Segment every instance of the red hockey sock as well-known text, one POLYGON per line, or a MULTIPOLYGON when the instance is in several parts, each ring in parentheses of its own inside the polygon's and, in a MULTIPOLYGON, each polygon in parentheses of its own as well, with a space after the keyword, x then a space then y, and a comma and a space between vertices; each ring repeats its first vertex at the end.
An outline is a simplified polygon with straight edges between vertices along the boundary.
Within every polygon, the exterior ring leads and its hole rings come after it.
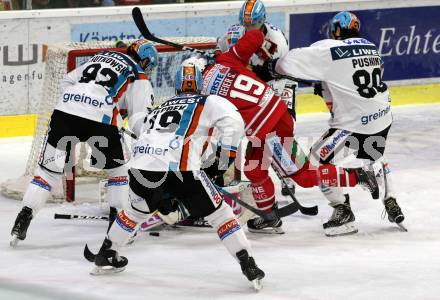
POLYGON ((354 187, 357 183, 357 175, 353 172, 347 172, 345 169, 334 166, 334 165, 327 164, 319 167, 318 171, 318 175, 320 180, 320 184, 325 186, 336 187, 354 187))
POLYGON ((271 179, 268 177, 267 179, 262 182, 257 183, 253 183, 251 184, 252 188, 252 192, 253 196, 258 208, 267 211, 272 211, 272 208, 275 202, 275 194, 274 185, 271 179))

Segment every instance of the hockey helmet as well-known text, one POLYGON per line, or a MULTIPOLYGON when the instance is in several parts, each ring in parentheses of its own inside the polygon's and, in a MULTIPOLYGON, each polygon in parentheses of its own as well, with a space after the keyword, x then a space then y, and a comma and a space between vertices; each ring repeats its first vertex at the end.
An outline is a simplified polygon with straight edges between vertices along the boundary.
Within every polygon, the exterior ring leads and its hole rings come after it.
POLYGON ((201 92, 202 88, 202 80, 203 82, 202 74, 200 70, 196 65, 192 64, 183 65, 177 70, 175 78, 175 88, 176 94, 188 93, 189 94, 196 94, 201 92))
POLYGON ((246 0, 242 6, 240 10, 239 16, 239 20, 240 24, 246 27, 250 26, 261 25, 265 22, 266 18, 266 10, 264 5, 261 0, 246 0))
POLYGON ((193 56, 189 58, 188 58, 182 62, 181 66, 188 66, 193 65, 197 66, 200 71, 203 75, 203 73, 208 63, 206 58, 197 56, 193 56))
POLYGON ((360 21, 355 14, 347 11, 342 11, 337 14, 330 20, 329 24, 329 28, 328 37, 334 39, 344 39, 354 37, 358 37, 360 30, 360 21), (339 28, 340 32, 339 36, 334 35, 336 34, 337 28, 339 28))
POLYGON ((127 53, 137 61, 138 63, 146 72, 148 74, 157 66, 158 62, 158 53, 154 45, 149 41, 144 39, 140 39, 133 42, 128 46, 127 53))

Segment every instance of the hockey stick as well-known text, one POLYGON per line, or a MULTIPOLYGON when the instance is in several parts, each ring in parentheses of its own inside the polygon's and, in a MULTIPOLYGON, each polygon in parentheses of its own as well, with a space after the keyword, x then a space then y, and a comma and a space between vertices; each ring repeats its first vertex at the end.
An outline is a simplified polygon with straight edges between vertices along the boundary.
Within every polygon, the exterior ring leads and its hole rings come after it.
POLYGON ((65 214, 61 214, 55 213, 54 215, 54 219, 84 219, 103 220, 107 220, 109 219, 108 216, 99 216, 81 215, 65 214))
POLYGON ((157 37, 151 33, 146 24, 141 11, 138 6, 132 9, 132 16, 135 23, 137 27, 143 36, 148 40, 158 43, 170 46, 180 50, 186 51, 190 51, 196 53, 207 56, 213 56, 206 51, 201 50, 171 42, 157 37))
POLYGON ((233 200, 252 212, 261 217, 265 219, 274 219, 284 217, 288 215, 292 214, 298 210, 296 203, 292 203, 279 209, 273 210, 270 212, 263 211, 243 201, 234 195, 228 192, 220 186, 215 185, 212 181, 206 174, 203 170, 199 171, 200 178, 199 178, 203 186, 210 197, 214 200, 218 197, 221 197, 218 192, 229 197, 233 200))
MULTIPOLYGON (((295 196, 289 188, 288 191, 291 198, 296 205, 298 209, 302 214, 311 216, 319 214, 318 213, 318 206, 306 207, 302 206, 296 198, 295 196)), ((277 166, 273 163, 272 162, 272 167, 275 172, 277 176, 282 182, 283 184, 287 185, 285 178, 281 173, 278 166, 277 166)))

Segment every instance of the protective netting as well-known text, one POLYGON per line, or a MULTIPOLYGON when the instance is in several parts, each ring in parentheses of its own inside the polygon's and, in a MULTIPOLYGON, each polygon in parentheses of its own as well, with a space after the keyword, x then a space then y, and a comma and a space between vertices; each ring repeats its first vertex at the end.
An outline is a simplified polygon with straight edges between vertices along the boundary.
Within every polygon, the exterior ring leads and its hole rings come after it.
MULTIPOLYGON (((61 94, 60 83, 68 71, 83 64, 92 56, 101 50, 115 47, 115 42, 95 42, 87 43, 54 44, 49 46, 46 54, 45 77, 43 88, 43 93, 37 108, 37 122, 30 153, 28 158, 24 175, 19 178, 6 181, 1 186, 2 194, 15 199, 22 199, 25 190, 32 177, 38 161, 40 150, 43 144, 51 114, 61 94)), ((174 76, 182 61, 190 56, 190 52, 177 51, 170 47, 157 45, 159 54, 158 65, 153 74, 151 80, 156 98, 160 102, 174 95, 174 76)), ((83 144, 76 149, 76 185, 85 182, 90 183, 106 176, 104 172, 89 167, 89 151, 83 144)), ((165 39, 181 44, 186 44, 196 48, 201 47, 205 49, 214 48, 216 39, 211 37, 195 37, 175 38, 169 37, 165 39)), ((52 200, 60 200, 65 199, 65 178, 63 184, 59 184, 60 188, 53 190, 52 200)))

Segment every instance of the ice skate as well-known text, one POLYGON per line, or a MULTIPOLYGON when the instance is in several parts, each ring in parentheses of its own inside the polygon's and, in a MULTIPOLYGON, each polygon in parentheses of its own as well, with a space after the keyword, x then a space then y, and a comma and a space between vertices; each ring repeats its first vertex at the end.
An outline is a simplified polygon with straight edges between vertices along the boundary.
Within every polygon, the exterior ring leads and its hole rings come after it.
POLYGON ((262 279, 264 278, 265 274, 256 264, 253 258, 249 256, 248 251, 244 249, 236 253, 236 255, 239 260, 242 271, 242 272, 246 277, 249 281, 251 281, 253 285, 255 290, 257 291, 261 290, 262 286, 262 279))
POLYGON ((334 210, 332 215, 329 220, 329 221, 323 224, 325 235, 330 237, 348 235, 353 234, 359 232, 354 223, 355 217, 351 209, 348 197, 346 195, 346 201, 342 204, 338 204, 333 206, 334 210))
POLYGON ((405 219, 400 207, 397 202, 395 198, 391 197, 385 200, 384 201, 384 205, 385 209, 384 213, 388 215, 388 219, 391 223, 395 223, 404 231, 408 231, 402 223, 405 219))
POLYGON ((95 258, 95 268, 91 271, 90 275, 104 275, 108 274, 117 273, 124 271, 128 261, 126 257, 118 255, 117 251, 110 249, 112 243, 107 237, 104 241, 102 246, 99 252, 95 258))
POLYGON ((10 246, 14 248, 17 244, 19 240, 24 240, 26 237, 27 230, 29 226, 33 216, 32 215, 32 209, 26 206, 22 208, 22 209, 17 216, 13 227, 11 231, 11 236, 10 246))

